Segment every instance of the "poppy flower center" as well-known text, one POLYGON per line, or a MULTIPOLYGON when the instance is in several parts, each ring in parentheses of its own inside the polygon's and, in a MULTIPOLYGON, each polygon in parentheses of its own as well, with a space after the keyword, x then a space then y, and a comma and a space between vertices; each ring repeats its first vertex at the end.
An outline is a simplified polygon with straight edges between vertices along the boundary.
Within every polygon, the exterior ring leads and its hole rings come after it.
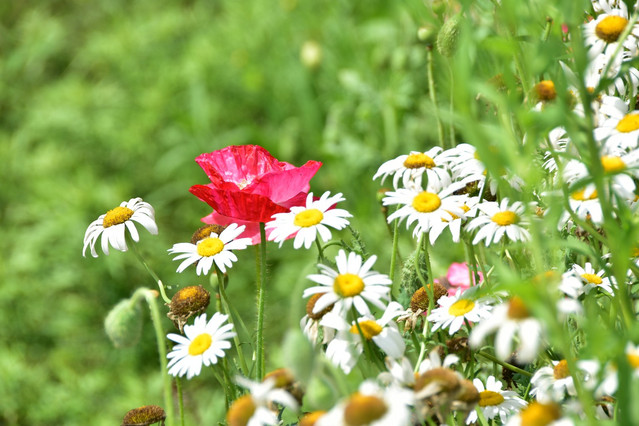
POLYGON ((210 237, 200 241, 197 246, 197 252, 200 256, 204 257, 208 257, 213 256, 221 252, 224 248, 224 243, 218 238, 214 237, 210 237))
POLYGON ((359 329, 361 329, 362 334, 365 339, 370 340, 375 336, 381 333, 382 327, 374 321, 370 320, 365 320, 363 321, 359 321, 358 324, 353 324, 350 329, 350 332, 354 334, 359 334, 358 325, 359 323, 359 329))
POLYGON ((441 205, 441 200, 437 194, 429 192, 424 191, 414 197, 412 204, 413 208, 417 211, 421 213, 429 213, 434 211, 438 209, 441 205))
POLYGON ((516 296, 510 300, 507 313, 508 317, 514 320, 522 320, 528 318, 530 314, 524 303, 522 299, 516 296))
POLYGON ((628 133, 639 129, 639 114, 633 113, 624 116, 618 123, 616 127, 616 130, 622 133, 628 133))
POLYGON ((558 380, 563 379, 569 376, 568 365, 566 359, 562 360, 554 366, 553 371, 553 376, 555 380, 558 380))
POLYGON ((410 169, 425 168, 429 169, 435 167, 436 165, 433 159, 429 156, 425 154, 421 153, 414 154, 410 154, 406 159, 403 164, 406 168, 410 169))
POLYGON ((587 198, 583 195, 585 195, 585 189, 583 189, 573 193, 571 196, 574 200, 581 201, 593 200, 597 198, 597 194, 598 195, 596 190, 591 193, 587 198))
POLYGON ((208 350, 212 343, 212 337, 207 333, 202 333, 195 338, 190 344, 188 349, 189 355, 194 356, 200 355, 208 350))
POLYGON ((363 395, 359 393, 356 393, 350 397, 344 411, 344 422, 350 426, 362 426, 367 425, 383 417, 389 409, 383 400, 373 395, 363 395))
POLYGON ((103 219, 103 228, 107 228, 111 226, 120 224, 125 222, 131 218, 135 211, 127 207, 120 206, 108 211, 103 219))
POLYGON ((227 421, 230 426, 246 426, 256 410, 256 407, 250 395, 244 395, 233 402, 227 413, 227 421))
POLYGON ((500 226, 508 226, 519 222, 519 218, 517 214, 511 211, 502 211, 504 212, 499 212, 495 214, 490 219, 495 223, 500 226))
POLYGON ((550 80, 543 80, 535 86, 535 90, 539 99, 542 101, 547 101, 554 100, 557 95, 555 87, 554 82, 550 80))
POLYGON ((471 311, 475 307, 475 303, 473 301, 466 299, 460 299, 451 305, 448 311, 450 314, 457 317, 462 316, 471 311))
POLYGON ((336 293, 342 297, 352 297, 357 295, 361 293, 364 289, 365 285, 362 279, 357 275, 349 273, 340 274, 336 277, 334 281, 333 288, 336 293))
POLYGON ((488 390, 485 390, 479 393, 480 398, 478 403, 480 407, 495 406, 499 405, 504 402, 504 397, 500 393, 488 390))
POLYGON ((627 359, 630 365, 635 369, 639 368, 639 355, 637 354, 627 354, 627 359))
POLYGON ((590 283, 597 285, 601 284, 603 282, 602 278, 595 274, 587 273, 581 274, 582 278, 590 283))
POLYGON ((547 426, 560 418, 561 414, 559 406, 555 404, 544 404, 537 402, 533 402, 520 412, 521 426, 547 426))
POLYGON ((601 20, 595 27, 595 33, 599 38, 603 40, 607 43, 611 43, 616 42, 628 23, 628 20, 620 16, 610 15, 601 20))
POLYGON ((623 171, 626 167, 624 161, 620 157, 614 156, 605 156, 601 158, 601 163, 603 168, 605 172, 613 173, 623 171))
POLYGON ((295 215, 294 221, 294 225, 301 227, 310 227, 319 224, 323 218, 323 214, 320 210, 316 209, 307 209, 295 215))

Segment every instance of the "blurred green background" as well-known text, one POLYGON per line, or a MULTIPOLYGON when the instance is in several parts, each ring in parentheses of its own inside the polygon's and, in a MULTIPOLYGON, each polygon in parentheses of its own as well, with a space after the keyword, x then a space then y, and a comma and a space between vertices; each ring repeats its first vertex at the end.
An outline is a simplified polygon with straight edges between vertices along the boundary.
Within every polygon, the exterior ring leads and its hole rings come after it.
MULTIPOLYGON (((155 286, 131 253, 115 252, 97 259, 81 257, 82 238, 89 223, 124 200, 139 196, 155 206, 160 235, 152 236, 142 229, 140 249, 165 282, 175 287, 207 281, 190 269, 179 276, 166 250, 176 242, 187 241, 210 209, 187 191, 191 185, 208 181, 194 161, 195 156, 233 144, 260 144, 280 159, 300 166, 310 158, 325 163, 311 183, 314 192, 343 192, 348 201, 342 205, 356 215, 352 222, 373 252, 380 255, 379 268, 385 272, 388 264, 388 233, 375 196, 380 184, 370 179, 380 164, 402 152, 434 146, 436 134, 426 95, 425 47, 416 41, 417 28, 431 16, 421 1, 282 0, 278 1, 49 0, 0 2, 0 220, 2 237, 0 241, 0 424, 118 425, 127 410, 146 404, 162 404, 157 354, 146 307, 143 338, 136 347, 116 350, 107 339, 101 323, 110 309, 139 286, 155 286), (305 45, 319 49, 322 57, 301 59, 305 45)), ((298 299, 315 254, 271 245, 266 339, 276 346, 287 325, 298 322, 303 304, 290 311, 289 294, 298 299)), ((214 377, 206 373, 184 385, 188 424, 207 424, 218 418, 224 410, 214 377)), ((247 250, 232 270, 230 294, 246 314, 247 324, 253 324, 253 251, 247 250)))

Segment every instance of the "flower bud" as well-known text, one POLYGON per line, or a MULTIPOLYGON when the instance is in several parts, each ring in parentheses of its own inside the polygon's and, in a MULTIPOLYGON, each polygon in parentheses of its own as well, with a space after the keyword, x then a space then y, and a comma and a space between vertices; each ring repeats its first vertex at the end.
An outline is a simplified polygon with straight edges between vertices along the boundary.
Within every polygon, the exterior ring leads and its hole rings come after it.
POLYGON ((426 25, 419 28, 417 32, 417 37, 419 41, 428 45, 432 45, 436 41, 437 35, 437 29, 430 25, 426 25))
POLYGON ((147 405, 128 411, 122 422, 122 426, 145 426, 160 422, 163 425, 166 418, 166 413, 162 408, 156 405, 147 405))
POLYGON ((461 25, 461 15, 457 15, 447 20, 441 28, 437 36, 436 44, 438 52, 443 56, 450 57, 454 54, 457 48, 461 25))
POLYGON ((104 327, 107 335, 116 348, 130 347, 136 345, 140 338, 142 329, 142 316, 140 304, 129 299, 125 299, 121 301, 109 312, 104 321, 104 327))

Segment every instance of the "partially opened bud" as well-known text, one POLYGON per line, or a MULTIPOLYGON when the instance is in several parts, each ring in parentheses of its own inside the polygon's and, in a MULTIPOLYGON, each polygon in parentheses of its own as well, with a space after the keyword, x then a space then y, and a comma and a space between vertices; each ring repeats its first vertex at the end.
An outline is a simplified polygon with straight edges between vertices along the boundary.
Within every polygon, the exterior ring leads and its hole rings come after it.
POLYGON ((105 332, 116 348, 122 348, 136 345, 140 338, 142 327, 142 316, 140 304, 130 299, 124 299, 117 304, 108 314, 104 321, 105 332))

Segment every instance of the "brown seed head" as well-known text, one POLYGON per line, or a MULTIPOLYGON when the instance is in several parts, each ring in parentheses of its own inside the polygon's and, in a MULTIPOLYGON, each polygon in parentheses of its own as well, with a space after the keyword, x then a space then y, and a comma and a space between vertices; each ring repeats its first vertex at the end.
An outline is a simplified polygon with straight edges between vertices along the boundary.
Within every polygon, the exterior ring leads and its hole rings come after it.
MULTIPOLYGON (((420 310, 424 312, 428 311, 429 303, 429 294, 428 290, 424 287, 420 287, 413 295, 410 302, 410 309, 414 312, 420 310)), ((434 283, 433 291, 434 299, 435 304, 439 298, 443 296, 448 294, 447 288, 438 283, 434 283)), ((431 284, 426 285, 430 288, 431 284)))
POLYGON ((193 233, 191 240, 191 244, 197 245, 197 242, 204 239, 209 237, 212 233, 219 234, 226 228, 220 225, 214 224, 209 224, 201 227, 193 233))
POLYGON ((335 304, 330 305, 323 310, 317 313, 313 313, 313 310, 317 301, 323 294, 313 294, 308 301, 306 307, 306 312, 309 318, 315 320, 320 320, 324 315, 332 310, 335 304))
POLYGON ((184 325, 191 316, 197 315, 205 311, 210 302, 210 293, 201 286, 189 286, 181 289, 173 296, 169 305, 170 310, 167 315, 181 331, 184 325))
POLYGON ((145 426, 160 422, 163 423, 166 418, 166 413, 162 408, 156 405, 147 405, 131 410, 123 417, 122 426, 145 426))

